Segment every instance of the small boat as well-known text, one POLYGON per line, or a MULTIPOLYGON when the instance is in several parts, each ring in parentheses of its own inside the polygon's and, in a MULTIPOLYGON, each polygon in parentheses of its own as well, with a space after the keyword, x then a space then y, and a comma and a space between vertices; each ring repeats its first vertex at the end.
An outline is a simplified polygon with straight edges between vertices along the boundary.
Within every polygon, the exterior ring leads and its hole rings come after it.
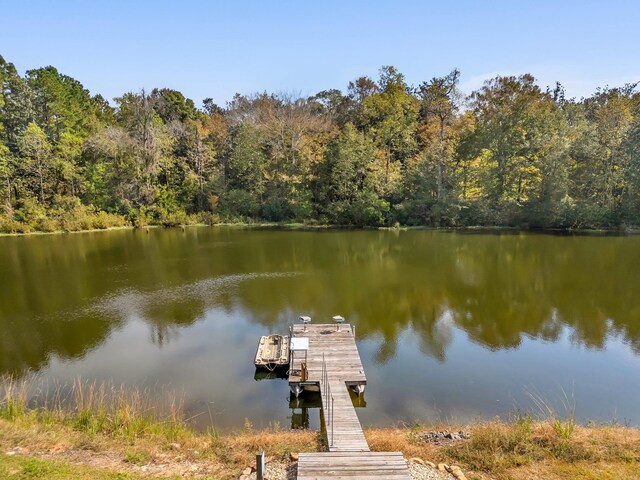
POLYGON ((262 336, 259 342, 255 359, 255 364, 256 368, 263 368, 272 371, 278 368, 289 365, 289 336, 275 335, 262 336))

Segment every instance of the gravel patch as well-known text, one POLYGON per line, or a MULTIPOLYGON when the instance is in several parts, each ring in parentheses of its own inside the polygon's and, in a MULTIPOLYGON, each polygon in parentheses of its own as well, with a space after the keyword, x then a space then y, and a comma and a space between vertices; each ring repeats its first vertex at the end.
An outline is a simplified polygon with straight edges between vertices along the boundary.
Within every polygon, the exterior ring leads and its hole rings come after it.
MULTIPOLYGON (((265 480, 295 480, 297 475, 297 462, 293 462, 285 463, 277 461, 273 461, 266 465, 265 476, 265 480)), ((408 467, 412 480, 456 480, 452 474, 440 471, 427 465, 423 465, 418 463, 409 462, 408 467)), ((247 478, 250 480, 256 480, 256 473, 252 472, 247 478)))
MULTIPOLYGON (((265 470, 265 480, 295 480, 297 471, 297 462, 285 463, 277 461, 272 461, 267 464, 265 470)), ((255 471, 248 476, 249 480, 256 480, 257 476, 255 471)))
POLYGON ((454 476, 450 474, 445 472, 441 472, 427 465, 423 465, 416 463, 411 462, 409 465, 409 469, 412 480, 455 480, 454 476))

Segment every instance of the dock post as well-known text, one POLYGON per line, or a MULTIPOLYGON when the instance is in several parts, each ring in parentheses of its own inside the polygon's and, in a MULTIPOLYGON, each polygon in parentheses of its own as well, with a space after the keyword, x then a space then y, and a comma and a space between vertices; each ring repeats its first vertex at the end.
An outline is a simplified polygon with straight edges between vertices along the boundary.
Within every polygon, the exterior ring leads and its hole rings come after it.
POLYGON ((265 453, 263 450, 263 452, 256 454, 256 476, 257 480, 264 480, 265 462, 265 453))

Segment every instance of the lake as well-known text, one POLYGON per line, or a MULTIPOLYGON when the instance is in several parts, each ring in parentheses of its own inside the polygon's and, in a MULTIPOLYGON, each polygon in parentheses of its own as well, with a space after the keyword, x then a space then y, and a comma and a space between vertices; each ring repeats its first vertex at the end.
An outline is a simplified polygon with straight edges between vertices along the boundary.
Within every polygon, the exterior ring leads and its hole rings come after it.
POLYGON ((329 323, 337 313, 356 326, 357 343, 367 375, 366 407, 358 409, 363 427, 439 421, 463 422, 536 410, 533 396, 563 411, 563 400, 575 401, 578 421, 640 423, 640 236, 578 236, 520 233, 488 233, 428 231, 279 231, 217 227, 213 228, 161 229, 0 238, 0 373, 36 373, 48 382, 71 382, 75 377, 153 389, 173 389, 183 394, 188 413, 197 427, 240 428, 247 418, 254 426, 305 424, 318 428, 318 410, 291 409, 287 381, 255 379, 253 360, 260 335, 286 332, 299 315, 310 315, 316 323, 329 323))

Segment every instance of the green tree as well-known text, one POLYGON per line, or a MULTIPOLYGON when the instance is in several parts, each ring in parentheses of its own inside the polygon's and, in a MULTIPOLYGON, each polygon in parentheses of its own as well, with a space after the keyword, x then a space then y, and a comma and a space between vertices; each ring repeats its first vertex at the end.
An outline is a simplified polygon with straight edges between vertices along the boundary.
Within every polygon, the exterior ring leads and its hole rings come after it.
POLYGON ((168 152, 172 149, 171 138, 168 134, 166 126, 154 109, 156 99, 149 97, 143 89, 140 93, 129 93, 115 99, 118 106, 116 117, 119 123, 125 127, 134 142, 136 153, 134 157, 137 161, 137 203, 147 205, 153 203, 155 196, 154 185, 158 179, 161 168, 167 173, 171 166, 166 163, 171 163, 171 158, 168 152))
POLYGON ((153 89, 149 97, 149 101, 155 111, 166 125, 173 121, 185 122, 188 120, 196 120, 200 115, 193 101, 185 97, 181 92, 171 89, 166 88, 160 89, 153 89))
POLYGON ((0 140, 0 190, 5 211, 11 210, 12 202, 12 194, 14 171, 14 164, 8 147, 0 140))
POLYGON ((360 128, 364 127, 364 121, 363 117, 364 103, 365 99, 374 94, 379 93, 380 89, 377 83, 367 76, 362 76, 353 81, 349 82, 348 87, 347 104, 349 108, 345 121, 349 121, 360 128))
POLYGON ((252 125, 243 123, 233 129, 230 140, 230 149, 225 176, 227 180, 227 187, 231 190, 244 190, 253 194, 255 198, 264 199, 265 189, 266 172, 268 160, 264 150, 264 139, 259 131, 252 125))
MULTIPOLYGON (((311 214, 311 183, 316 164, 324 159, 323 137, 330 128, 330 121, 326 116, 316 114, 317 104, 308 99, 286 94, 272 95, 261 94, 249 97, 237 95, 230 104, 228 114, 232 131, 240 124, 252 125, 262 137, 263 148, 268 162, 264 170, 264 200, 263 211, 268 219, 280 221, 289 218, 304 218, 311 214)), ((233 155, 226 155, 227 160, 233 159, 233 155)), ((228 164, 224 171, 229 170, 228 164)))
POLYGON ((35 177, 37 187, 31 189, 37 194, 41 203, 45 205, 45 193, 49 191, 52 171, 51 158, 51 147, 45 134, 41 128, 35 123, 31 121, 19 140, 20 153, 23 160, 22 168, 26 176, 35 177))
POLYGON ((193 170, 195 174, 198 188, 196 199, 196 204, 197 210, 201 211, 205 209, 205 185, 211 179, 212 169, 216 154, 215 147, 212 141, 207 141, 207 135, 210 134, 205 125, 196 123, 193 129, 193 142, 188 155, 193 170))
POLYGON ((18 75, 14 65, 7 62, 0 55, 0 78, 2 82, 1 88, 2 92, 2 106, 0 109, 0 124, 2 124, 2 128, 0 132, 3 135, 4 143, 14 155, 19 155, 19 140, 27 127, 34 118, 34 113, 32 103, 33 97, 33 93, 26 82, 18 75))
POLYGON ((54 157, 53 166, 56 182, 56 192, 63 194, 73 196, 79 195, 83 187, 83 181, 81 173, 80 161, 82 152, 83 138, 68 132, 63 132, 54 148, 54 157))
MULTIPOLYGON (((636 111, 633 124, 630 129, 625 142, 624 148, 628 159, 628 163, 625 169, 623 183, 625 190, 623 205, 624 217, 625 221, 633 225, 640 225, 640 110, 636 106, 636 111)), ((636 97, 636 101, 640 100, 636 97)))
POLYGON ((373 138, 379 148, 383 150, 385 154, 383 177, 387 195, 391 195, 396 192, 400 185, 401 166, 416 152, 415 132, 417 123, 418 103, 416 99, 407 92, 408 88, 404 80, 404 76, 393 67, 387 66, 381 69, 378 84, 380 91, 364 98, 362 118, 365 132, 373 138))
POLYGON ((314 111, 316 115, 324 116, 341 128, 348 122, 355 122, 355 112, 356 102, 349 96, 344 96, 340 90, 336 89, 331 89, 322 91, 309 98, 309 102, 313 105, 315 104, 314 111))
POLYGON ((85 138, 96 131, 100 124, 99 116, 102 108, 101 98, 93 99, 80 82, 66 75, 60 74, 56 68, 52 66, 27 71, 26 80, 33 94, 33 103, 35 119, 38 124, 46 134, 50 142, 57 142, 65 132, 85 138))
POLYGON ((458 109, 458 100, 459 95, 456 89, 460 74, 459 70, 455 69, 446 76, 433 78, 430 82, 421 84, 418 90, 420 101, 420 117, 426 123, 437 121, 438 134, 437 138, 436 181, 437 188, 436 197, 439 202, 446 202, 446 193, 445 184, 447 176, 447 167, 451 166, 452 149, 448 139, 448 129, 455 120, 458 109))
POLYGON ((626 175, 631 166, 628 145, 628 141, 634 122, 634 103, 632 96, 635 85, 630 85, 625 88, 606 89, 598 91, 594 96, 584 100, 583 105, 587 126, 583 130, 576 150, 578 163, 576 174, 582 197, 588 199, 614 216, 622 204, 627 180, 626 175))
POLYGON ((499 222, 509 222, 522 215, 521 206, 539 199, 544 193, 546 184, 557 175, 558 163, 562 163, 561 154, 564 146, 561 140, 565 125, 562 113, 550 94, 542 91, 535 83, 535 79, 529 74, 518 77, 498 77, 487 82, 483 88, 472 95, 473 107, 476 119, 473 135, 474 156, 477 160, 477 168, 481 169, 482 194, 490 201, 491 207, 498 216, 493 219, 499 222))
POLYGON ((323 196, 327 206, 327 214, 335 223, 363 225, 378 225, 383 223, 389 207, 388 203, 381 198, 384 187, 374 173, 378 152, 373 141, 363 133, 358 131, 352 123, 347 123, 328 151, 326 189, 323 196))
POLYGON ((87 183, 85 198, 90 202, 102 209, 119 211, 126 214, 132 207, 140 206, 139 184, 140 180, 140 163, 138 159, 135 142, 123 128, 110 126, 101 130, 95 135, 86 140, 83 146, 83 156, 85 160, 85 176, 87 183))

